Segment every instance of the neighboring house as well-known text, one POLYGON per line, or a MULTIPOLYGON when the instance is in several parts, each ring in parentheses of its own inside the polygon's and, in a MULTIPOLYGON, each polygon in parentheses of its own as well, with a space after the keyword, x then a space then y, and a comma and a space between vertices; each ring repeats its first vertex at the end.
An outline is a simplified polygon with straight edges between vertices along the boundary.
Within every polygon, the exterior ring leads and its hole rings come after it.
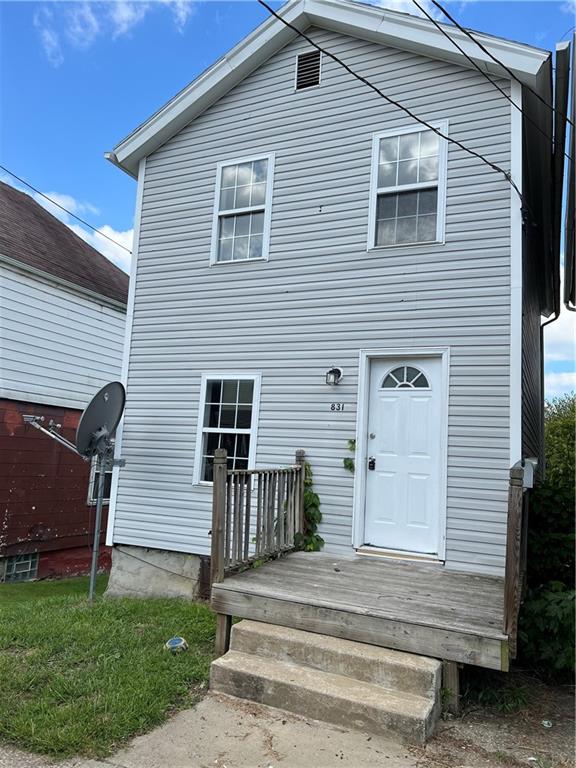
MULTIPOLYGON (((90 464, 22 421, 25 414, 44 416, 46 427, 52 419, 66 438, 73 441, 80 414, 100 387, 120 376, 129 277, 26 194, 0 182, 0 582, 83 572, 89 567, 94 514, 93 491, 94 472, 90 464)), ((100 563, 107 565, 110 553, 104 550, 100 563)))
MULTIPOLYGON (((552 103, 552 54, 529 46, 477 33, 488 54, 451 26, 444 28, 523 111, 516 109, 428 20, 342 0, 294 0, 281 9, 283 18, 450 138, 441 138, 365 86, 278 19, 270 18, 118 145, 108 158, 138 180, 136 239, 125 353, 127 404, 117 454, 126 464, 114 473, 108 543, 115 545, 111 590, 192 594, 215 539, 239 549, 211 566, 217 582, 231 563, 255 551, 266 536, 282 539, 278 515, 291 514, 292 497, 282 496, 298 474, 270 472, 292 464, 296 449, 304 449, 321 503, 323 553, 299 553, 213 585, 212 600, 218 614, 257 619, 461 662, 506 669, 514 649, 520 562, 516 548, 523 488, 542 467, 542 319, 559 312, 559 253, 552 234, 560 225, 561 199, 553 195, 563 163, 554 168, 553 133, 564 127, 530 90, 552 103), (214 452, 228 450, 228 507, 259 517, 246 529, 236 513, 232 530, 213 516, 214 452), (504 169, 522 194, 523 204, 506 177, 463 149, 463 145, 504 169), (261 512, 277 503, 275 523, 266 529, 261 512), (342 465, 355 438, 355 474, 342 465), (250 484, 242 470, 269 468, 250 484), (520 84, 490 58, 491 53, 514 73, 520 84)), ((568 52, 565 46, 557 55, 557 68, 566 82, 568 52)), ((220 648, 227 648, 227 619, 219 622, 220 648)), ((556 93, 561 107, 567 88, 556 93)))

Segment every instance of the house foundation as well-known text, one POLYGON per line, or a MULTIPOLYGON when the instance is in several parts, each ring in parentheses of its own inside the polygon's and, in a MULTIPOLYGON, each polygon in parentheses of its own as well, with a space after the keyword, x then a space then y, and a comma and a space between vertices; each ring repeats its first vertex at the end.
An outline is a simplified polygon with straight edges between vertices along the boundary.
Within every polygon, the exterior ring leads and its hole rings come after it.
POLYGON ((209 559, 198 555, 161 550, 128 545, 115 545, 112 554, 112 566, 106 596, 111 597, 131 596, 136 597, 159 597, 182 598, 191 600, 208 598, 209 559))

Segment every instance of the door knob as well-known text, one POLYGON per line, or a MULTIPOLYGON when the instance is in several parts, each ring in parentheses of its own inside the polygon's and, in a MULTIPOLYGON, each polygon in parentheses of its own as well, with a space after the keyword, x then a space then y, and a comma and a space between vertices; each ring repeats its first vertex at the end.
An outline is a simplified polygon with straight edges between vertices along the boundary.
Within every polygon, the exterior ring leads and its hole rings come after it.
POLYGON ((376 460, 376 458, 374 457, 369 457, 368 462, 368 469, 371 470, 375 470, 376 460))

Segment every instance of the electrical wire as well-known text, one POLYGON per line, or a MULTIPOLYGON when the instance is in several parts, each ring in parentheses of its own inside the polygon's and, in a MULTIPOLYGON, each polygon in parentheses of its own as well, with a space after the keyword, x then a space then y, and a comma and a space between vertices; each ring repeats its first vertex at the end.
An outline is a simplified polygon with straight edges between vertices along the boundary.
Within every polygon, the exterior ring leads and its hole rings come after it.
MULTIPOLYGON (((455 46, 476 70, 485 77, 485 79, 495 87, 510 103, 515 108, 520 112, 526 120, 530 123, 549 141, 553 144, 553 138, 544 130, 528 115, 524 111, 504 89, 485 71, 470 57, 457 41, 453 39, 443 26, 436 21, 417 0, 411 0, 414 4, 447 39, 455 46)), ((572 161, 574 159, 564 150, 564 154, 568 160, 572 161)))
MULTIPOLYGON (((471 40, 498 65, 507 72, 511 78, 522 85, 553 113, 555 112, 554 107, 543 97, 531 87, 522 82, 514 73, 487 49, 478 39, 474 37, 470 31, 460 25, 458 21, 436 0, 431 0, 432 4, 440 10, 455 26, 459 30, 471 40)), ((557 113, 567 121, 573 128, 576 127, 573 121, 565 114, 558 110, 557 113)))
POLYGON ((295 32, 316 49, 342 67, 350 74, 368 87, 389 103, 401 110, 414 120, 433 132, 444 140, 458 147, 472 156, 482 161, 493 170, 503 175, 519 197, 524 212, 530 210, 517 185, 512 178, 510 172, 505 170, 476 151, 471 149, 457 140, 445 134, 440 130, 415 114, 407 107, 389 96, 368 80, 354 71, 344 62, 331 52, 319 45, 307 35, 285 19, 273 9, 263 0, 257 0, 269 13, 295 32))
POLYGON ((21 183, 32 190, 36 193, 74 218, 95 232, 100 236, 108 240, 124 250, 131 254, 132 251, 117 241, 107 235, 100 230, 72 212, 56 201, 32 185, 4 166, 0 164, 0 169, 4 171, 21 183))

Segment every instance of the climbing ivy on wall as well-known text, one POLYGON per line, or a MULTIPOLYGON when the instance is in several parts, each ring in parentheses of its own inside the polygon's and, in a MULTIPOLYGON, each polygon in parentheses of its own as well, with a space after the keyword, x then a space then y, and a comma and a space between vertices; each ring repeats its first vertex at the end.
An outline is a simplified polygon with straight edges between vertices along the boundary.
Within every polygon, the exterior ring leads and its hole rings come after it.
POLYGON ((317 533, 317 529, 322 517, 320 509, 320 501, 319 496, 313 491, 313 473, 309 462, 304 462, 304 532, 296 534, 295 543, 297 549, 307 551, 318 551, 322 549, 324 545, 324 539, 317 533))
MULTIPOLYGON (((355 459, 350 457, 345 457, 343 460, 343 465, 345 469, 352 473, 356 472, 355 471, 355 459)), ((356 439, 351 439, 347 441, 348 450, 355 454, 356 448, 356 439)))

